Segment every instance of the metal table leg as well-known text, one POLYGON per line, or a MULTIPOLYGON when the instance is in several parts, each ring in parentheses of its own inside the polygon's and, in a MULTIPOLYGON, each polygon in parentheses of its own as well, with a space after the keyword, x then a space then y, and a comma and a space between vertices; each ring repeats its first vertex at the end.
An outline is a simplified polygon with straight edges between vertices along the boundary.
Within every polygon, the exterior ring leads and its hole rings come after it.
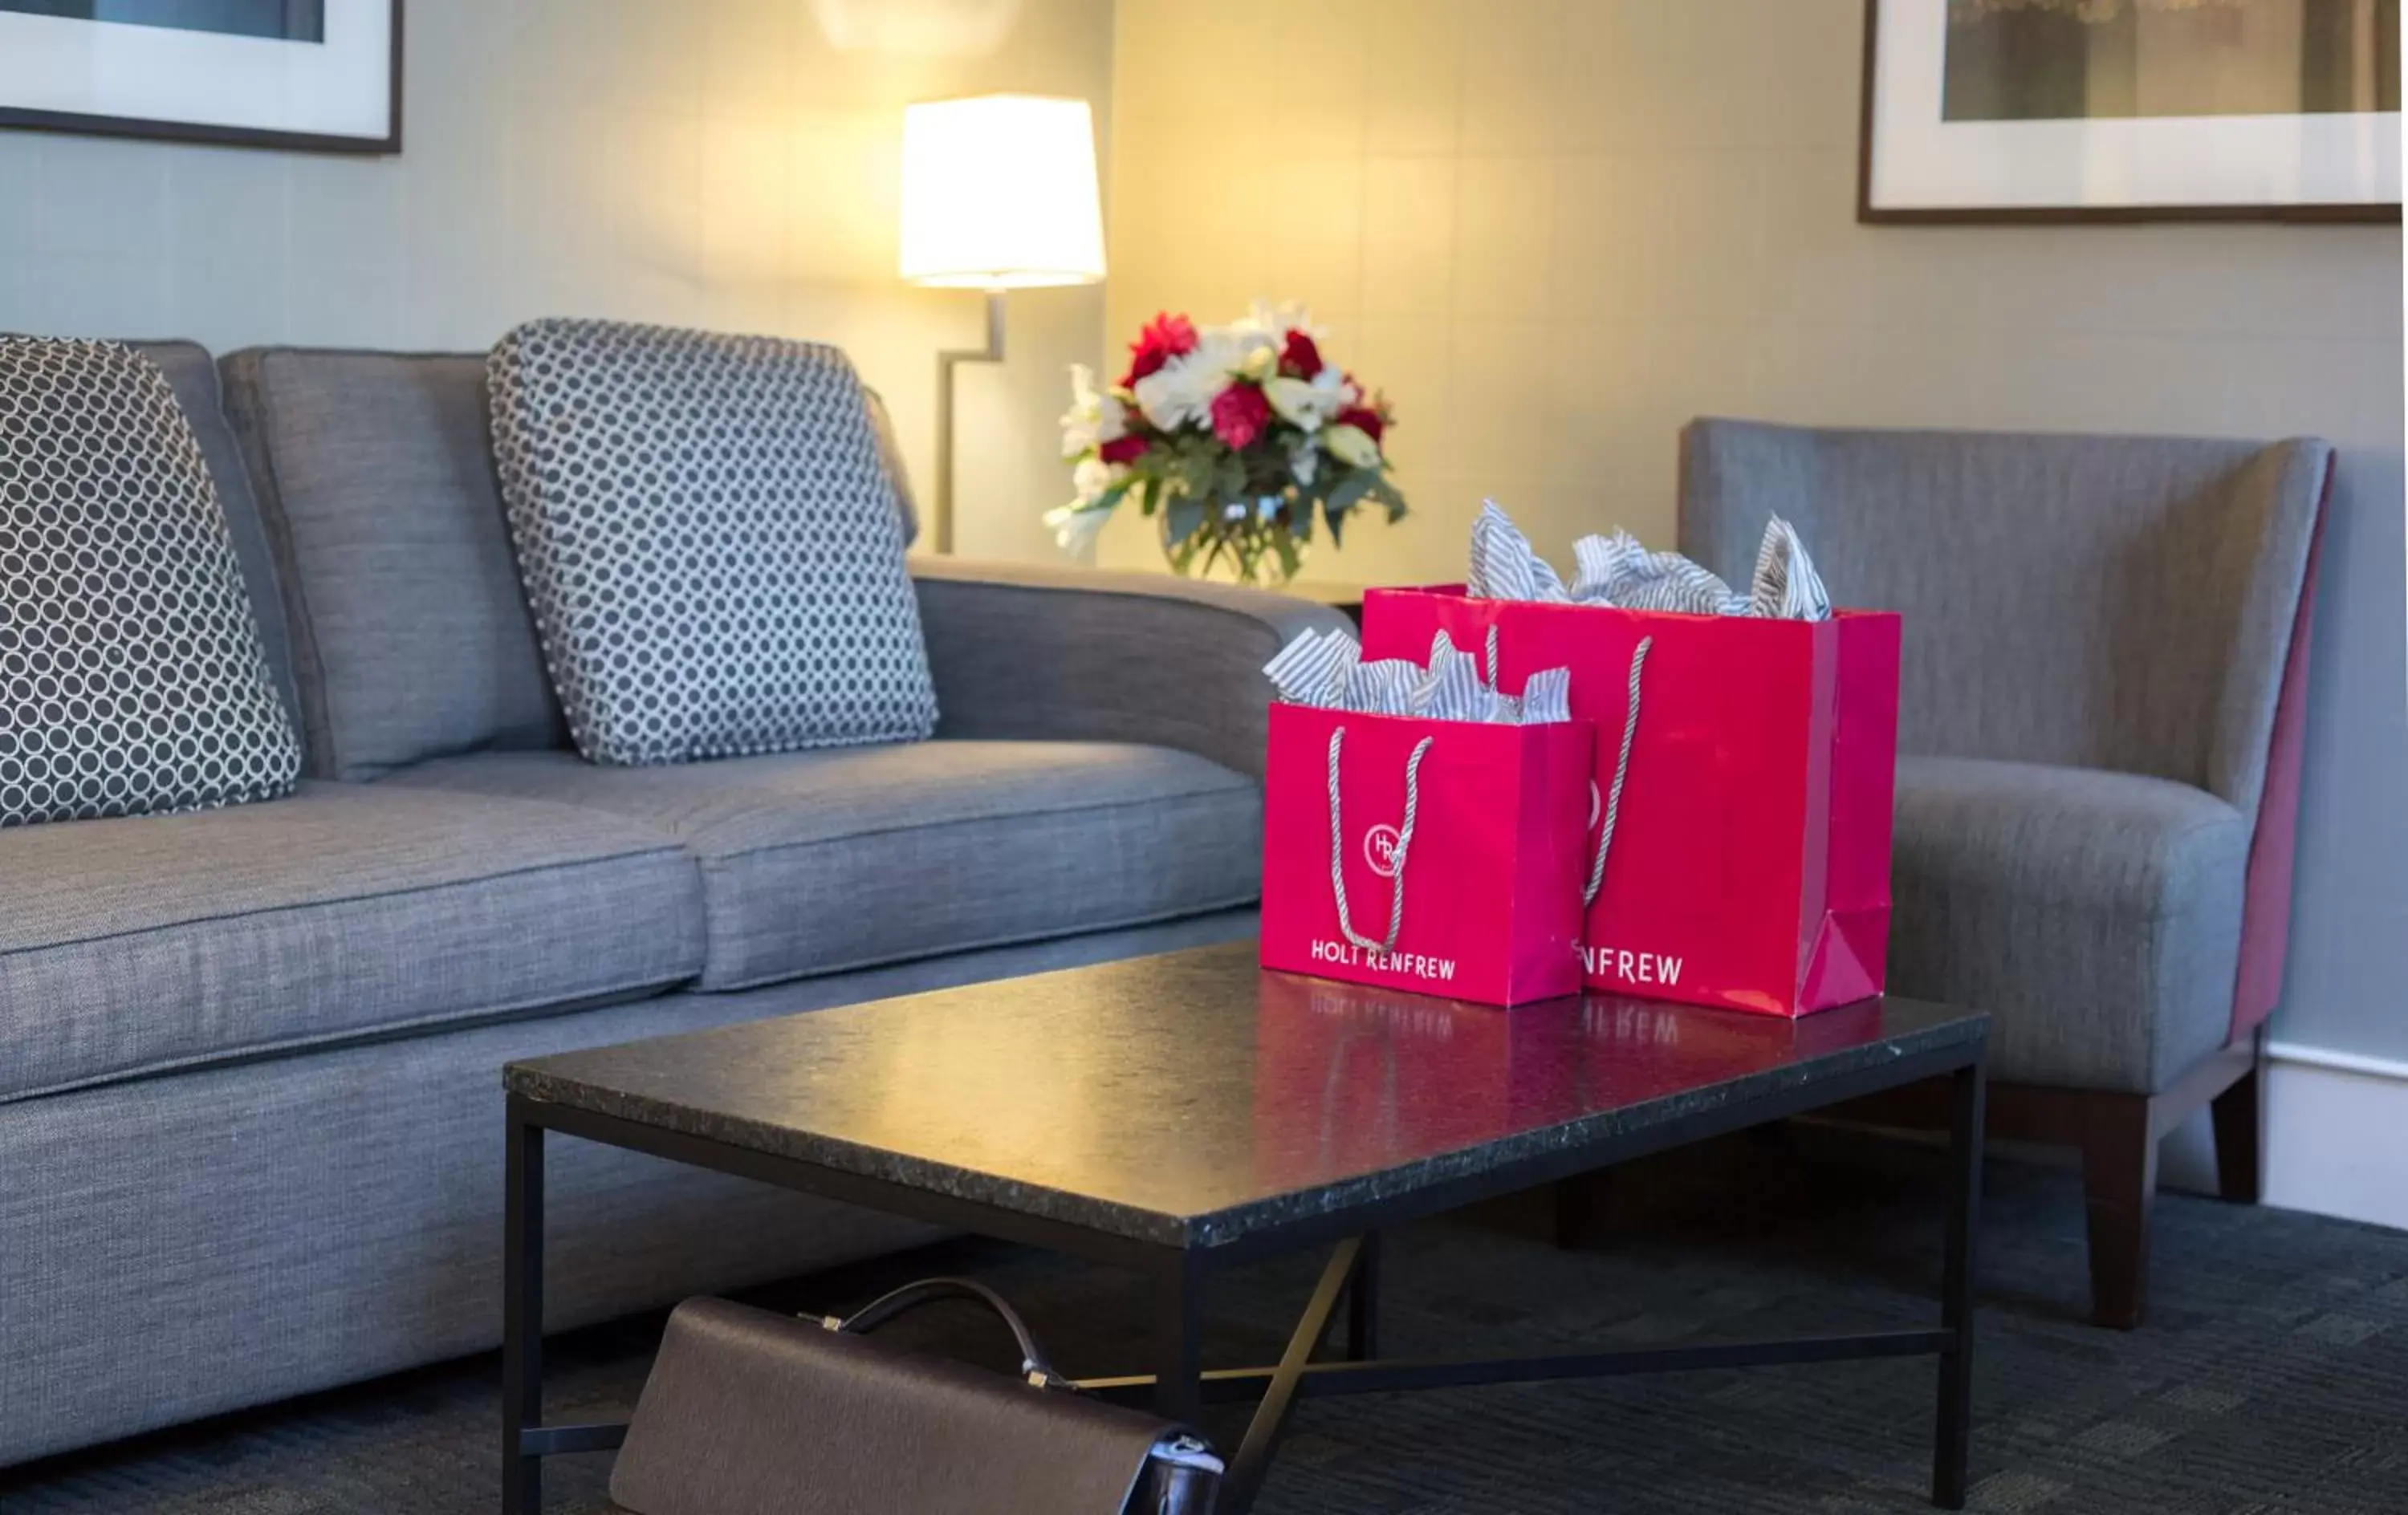
POLYGON ((1962 1509, 1967 1498, 1973 1335, 1973 1288, 1985 1138, 1985 1079, 1984 1064, 1978 1061, 1952 1076, 1951 1194, 1946 1235, 1942 1325, 1948 1338, 1940 1354, 1931 1502, 1943 1508, 1962 1509))
POLYGON ((1377 1231, 1363 1236, 1347 1291, 1347 1358, 1360 1363, 1378 1357, 1378 1319, 1382 1238, 1377 1231))
POLYGON ((1192 1425, 1199 1423, 1202 1402, 1201 1321, 1202 1265, 1197 1253, 1182 1251, 1166 1263, 1156 1279, 1155 1340, 1157 1365, 1152 1388, 1154 1408, 1162 1417, 1192 1425))
POLYGON ((542 1458, 525 1446, 525 1432, 541 1425, 544 1129, 528 1119, 512 1097, 508 1117, 504 1279, 503 1515, 537 1515, 541 1507, 542 1458))
POLYGON ((1342 1291, 1359 1279, 1365 1239, 1355 1237, 1340 1244, 1332 1256, 1276 1368, 1269 1375, 1257 1408, 1229 1465, 1219 1506, 1228 1515, 1246 1515, 1259 1492, 1283 1431, 1308 1364, 1326 1333, 1342 1291))

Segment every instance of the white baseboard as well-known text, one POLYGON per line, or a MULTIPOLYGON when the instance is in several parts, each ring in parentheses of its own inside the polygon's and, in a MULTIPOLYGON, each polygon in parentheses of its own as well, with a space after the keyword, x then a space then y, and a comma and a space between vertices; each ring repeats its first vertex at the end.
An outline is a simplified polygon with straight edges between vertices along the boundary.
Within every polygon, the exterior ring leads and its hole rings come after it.
POLYGON ((2266 1201, 2270 1205, 2408 1229, 2408 1063, 2278 1041, 2269 1045, 2266 1201))

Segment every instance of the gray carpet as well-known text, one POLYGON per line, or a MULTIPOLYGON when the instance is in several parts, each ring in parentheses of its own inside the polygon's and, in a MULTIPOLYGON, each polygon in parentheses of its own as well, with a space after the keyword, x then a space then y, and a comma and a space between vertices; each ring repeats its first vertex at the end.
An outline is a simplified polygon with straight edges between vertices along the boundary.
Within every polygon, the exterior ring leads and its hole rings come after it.
MULTIPOLYGON (((2058 1169, 1994 1162, 1984 1256, 1973 1509, 2154 1515, 2396 1514, 2408 1510, 2408 1234, 2181 1196, 2160 1200, 2151 1324, 2122 1336, 2082 1325, 2081 1204, 2072 1175, 2058 1169)), ((1809 1129, 1772 1148, 1742 1142, 1654 1171, 1597 1251, 1568 1253, 1546 1241, 1537 1204, 1506 1205, 1397 1236, 1389 1267, 1388 1350, 1435 1352, 1924 1323, 1937 1270, 1938 1155, 1920 1149, 1809 1129)), ((1924 1509, 1932 1366, 1898 1361, 1318 1402, 1302 1407, 1259 1508, 1267 1515, 1708 1510, 1731 1515, 1826 1515, 1924 1509)), ((348 1515, 351 1512, 479 1515, 495 1507, 497 1363, 484 1357, 0 1475, 0 1508, 14 1515, 348 1515)), ((767 1302, 839 1308, 915 1275, 970 1269, 1021 1302, 1068 1372, 1125 1371, 1143 1304, 1120 1276, 990 1243, 958 1243, 767 1291, 767 1302)), ((1313 1272, 1302 1262, 1235 1274, 1215 1291, 1214 1361, 1272 1360, 1313 1272)), ((582 1332, 554 1348, 554 1414, 624 1403, 640 1382, 655 1318, 582 1332)), ((944 1309, 895 1329, 907 1339, 999 1360, 988 1322, 944 1309)), ((555 1510, 599 1508, 606 1460, 574 1457, 552 1465, 555 1510)))

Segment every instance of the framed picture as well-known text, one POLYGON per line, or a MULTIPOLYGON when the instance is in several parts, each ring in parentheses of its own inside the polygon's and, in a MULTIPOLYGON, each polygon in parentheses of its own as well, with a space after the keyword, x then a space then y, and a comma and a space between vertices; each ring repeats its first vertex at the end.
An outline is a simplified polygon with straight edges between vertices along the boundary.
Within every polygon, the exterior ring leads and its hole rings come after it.
POLYGON ((396 153, 401 144, 402 0, 0 0, 0 126, 329 151, 396 153))
POLYGON ((1866 222, 2196 220, 2399 221, 2401 212, 2400 0, 1867 0, 1858 218, 1866 222))

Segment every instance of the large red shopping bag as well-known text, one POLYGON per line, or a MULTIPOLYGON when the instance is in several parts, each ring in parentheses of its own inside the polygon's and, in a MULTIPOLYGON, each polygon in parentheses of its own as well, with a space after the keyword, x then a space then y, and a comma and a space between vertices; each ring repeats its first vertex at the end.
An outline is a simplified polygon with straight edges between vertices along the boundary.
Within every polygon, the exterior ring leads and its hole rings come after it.
POLYGON ((1592 759, 1590 729, 1584 722, 1518 725, 1383 716, 1275 703, 1270 709, 1265 783, 1265 827, 1260 960, 1265 967, 1502 1006, 1577 992, 1581 984, 1582 871, 1587 863, 1583 828, 1592 759))
POLYGON ((1469 598, 1459 586, 1369 591, 1362 618, 1365 658, 1421 655, 1440 629, 1467 650, 1495 645, 1497 687, 1511 693, 1537 669, 1570 667, 1571 713, 1596 727, 1592 839, 1612 826, 1582 950, 1590 988, 1793 1016, 1875 994, 1883 989, 1890 909, 1889 875, 1899 683, 1899 620, 1894 613, 1842 610, 1821 622, 1469 598), (1622 758, 1634 660, 1644 641, 1637 716, 1622 758))

